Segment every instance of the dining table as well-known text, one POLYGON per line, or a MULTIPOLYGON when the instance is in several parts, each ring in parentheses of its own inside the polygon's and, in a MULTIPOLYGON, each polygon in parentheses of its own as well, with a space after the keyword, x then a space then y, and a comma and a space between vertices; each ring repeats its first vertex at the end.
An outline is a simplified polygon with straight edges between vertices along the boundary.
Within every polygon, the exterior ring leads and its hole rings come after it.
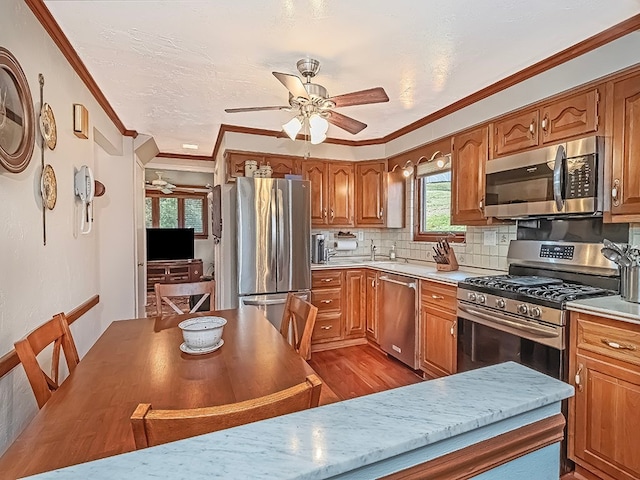
POLYGON ((315 373, 257 308, 248 306, 242 308, 190 314, 113 321, 78 364, 74 372, 66 379, 0 459, 0 478, 17 478, 132 451, 135 447, 130 418, 139 403, 149 403, 156 409, 183 409, 228 404, 264 396, 304 382, 307 375, 315 373), (200 355, 186 354, 179 349, 184 339, 178 324, 185 319, 203 315, 214 315, 227 319, 222 336, 224 344, 214 352, 200 355))

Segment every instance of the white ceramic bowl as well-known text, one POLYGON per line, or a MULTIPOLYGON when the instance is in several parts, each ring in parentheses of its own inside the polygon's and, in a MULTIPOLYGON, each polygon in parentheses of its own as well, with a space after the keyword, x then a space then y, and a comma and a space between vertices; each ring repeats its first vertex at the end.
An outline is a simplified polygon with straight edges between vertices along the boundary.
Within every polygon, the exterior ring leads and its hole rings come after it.
POLYGON ((186 346, 192 349, 208 349, 218 344, 222 336, 224 325, 228 322, 224 318, 213 316, 204 316, 200 317, 196 317, 180 322, 179 327, 181 328, 186 346))

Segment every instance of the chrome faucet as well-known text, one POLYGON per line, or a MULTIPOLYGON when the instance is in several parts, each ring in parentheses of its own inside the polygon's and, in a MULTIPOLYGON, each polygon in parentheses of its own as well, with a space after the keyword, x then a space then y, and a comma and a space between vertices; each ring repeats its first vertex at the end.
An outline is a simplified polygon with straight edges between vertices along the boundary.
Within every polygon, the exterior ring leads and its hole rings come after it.
POLYGON ((375 261, 376 260, 375 255, 376 257, 376 251, 377 247, 375 245, 373 241, 373 239, 371 239, 370 254, 370 259, 371 261, 375 261))
POLYGON ((330 258, 336 255, 337 253, 334 249, 330 248, 325 248, 325 262, 329 262, 330 258))

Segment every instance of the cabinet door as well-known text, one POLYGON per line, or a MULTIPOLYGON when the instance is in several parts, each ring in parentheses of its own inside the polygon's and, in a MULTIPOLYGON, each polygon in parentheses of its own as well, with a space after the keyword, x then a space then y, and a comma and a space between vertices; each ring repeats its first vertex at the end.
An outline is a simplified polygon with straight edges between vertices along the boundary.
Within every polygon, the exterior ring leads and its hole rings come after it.
POLYGON ((264 162, 269 163, 272 168, 272 177, 277 178, 284 178, 286 174, 298 174, 299 168, 297 164, 298 162, 295 158, 289 157, 266 157, 264 162))
POLYGON ((353 164, 344 162, 345 163, 328 163, 328 196, 329 200, 328 205, 328 221, 329 225, 340 226, 354 226, 354 200, 355 196, 354 187, 354 171, 353 164))
POLYGON ((431 308, 422 303, 421 310, 420 335, 420 367, 431 376, 436 377, 443 376, 455 373, 456 367, 457 319, 455 315, 446 312, 431 308))
POLYGON ((231 181, 235 181, 235 178, 244 176, 244 164, 246 160, 252 160, 256 161, 258 166, 264 163, 265 156, 261 154, 235 152, 227 152, 226 154, 227 160, 226 169, 227 182, 231 181))
POLYGON ((346 275, 346 300, 345 337, 363 337, 365 333, 366 312, 365 307, 366 290, 365 289, 365 276, 363 270, 347 270, 346 275))
POLYGON ((574 136, 582 135, 597 131, 598 127, 598 111, 599 93, 598 89, 594 89, 588 92, 578 94, 550 104, 543 107, 541 111, 541 119, 542 143, 554 142, 574 136))
POLYGON ((640 215, 640 153, 640 75, 634 76, 614 83, 609 87, 612 89, 613 119, 612 135, 613 139, 613 158, 611 182, 611 214, 640 215))
POLYGON ((597 360, 588 355, 576 354, 576 380, 575 407, 574 435, 569 437, 575 442, 573 452, 575 461, 585 467, 593 466, 614 478, 627 480, 640 478, 640 456, 637 451, 640 440, 640 375, 637 368, 624 368, 616 364, 597 360))
POLYGON ((313 226, 322 226, 328 224, 328 212, 327 163, 319 161, 304 161, 302 164, 302 171, 303 179, 311 181, 311 218, 313 226))
POLYGON ((498 121, 494 123, 494 134, 493 138, 494 148, 494 156, 500 156, 516 152, 531 147, 536 147, 539 143, 539 134, 538 130, 539 118, 539 112, 536 108, 536 110, 524 112, 498 121))
POLYGON ((483 211, 484 199, 485 168, 488 155, 488 127, 484 127, 459 135, 454 138, 452 161, 452 196, 452 224, 476 224, 486 222, 483 211))
POLYGON ((377 288, 377 274, 373 271, 367 271, 365 275, 366 303, 366 329, 367 337, 378 344, 378 308, 377 301, 378 303, 377 288))
POLYGON ((356 164, 356 224, 385 226, 385 222, 384 217, 385 213, 385 178, 386 168, 384 162, 376 162, 374 163, 361 163, 356 164))

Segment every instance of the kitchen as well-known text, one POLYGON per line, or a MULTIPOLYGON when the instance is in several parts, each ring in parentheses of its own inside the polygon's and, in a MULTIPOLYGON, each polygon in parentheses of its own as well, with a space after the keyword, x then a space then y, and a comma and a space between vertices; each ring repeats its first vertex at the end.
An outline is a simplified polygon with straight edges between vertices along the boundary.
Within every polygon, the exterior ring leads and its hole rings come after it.
MULTIPOLYGON (((638 59, 633 58, 635 33, 631 33, 583 57, 578 57, 564 67, 559 66, 547 73, 545 78, 553 77, 550 82, 529 80, 520 86, 512 86, 510 90, 465 108, 452 117, 435 121, 431 124, 408 134, 406 138, 391 139, 386 146, 371 146, 349 147, 329 144, 319 145, 316 157, 352 161, 396 158, 400 170, 409 158, 416 160, 424 154, 411 152, 418 145, 428 145, 431 139, 437 140, 472 126, 497 118, 508 112, 604 77, 611 73, 638 64, 638 59)), ((116 302, 108 301, 108 296, 119 298, 123 285, 135 289, 129 276, 131 270, 108 273, 112 258, 106 248, 100 248, 97 240, 89 246, 87 238, 56 244, 56 237, 67 238, 63 232, 71 231, 71 225, 64 218, 72 215, 63 215, 62 204, 52 215, 49 227, 51 245, 59 255, 57 263, 51 264, 51 252, 33 245, 30 250, 39 252, 33 260, 11 266, 11 271, 18 271, 26 267, 25 278, 55 278, 57 270, 66 271, 65 265, 70 265, 71 277, 88 278, 88 282, 70 293, 55 284, 50 292, 52 302, 57 310, 67 310, 98 290, 101 295, 105 318, 128 318, 134 315, 128 311, 114 311, 116 302), (82 248, 73 256, 64 252, 67 246, 81 244, 82 248), (111 284, 119 284, 111 295, 105 285, 111 284), (95 258, 99 258, 100 269, 96 267, 95 258)), ((467 243, 452 245, 461 267, 486 267, 505 271, 508 242, 516 236, 515 225, 477 226, 477 220, 470 219, 473 207, 460 212, 468 216, 467 243)), ((432 244, 412 241, 411 230, 412 220, 405 221, 405 228, 393 231, 382 228, 349 228, 357 234, 361 231, 363 238, 354 254, 367 257, 372 239, 380 255, 387 255, 395 241, 398 257, 427 261, 431 258, 432 244)), ((284 156, 279 145, 283 142, 272 137, 250 133, 241 133, 228 130, 220 138, 224 148, 219 149, 215 177, 224 188, 230 188, 226 181, 224 150, 263 152, 284 156)), ((98 127, 101 134, 112 140, 113 146, 122 143, 122 138, 105 114, 99 113, 102 107, 93 101, 90 94, 74 76, 67 65, 64 75, 82 94, 98 127)), ((97 163, 103 177, 111 176, 110 189, 122 188, 124 192, 131 192, 131 202, 118 207, 121 213, 127 209, 134 210, 132 188, 123 182, 119 187, 118 177, 133 182, 133 173, 111 172, 106 161, 97 163)), ((44 53, 36 60, 26 62, 21 58, 35 56, 26 46, 16 46, 13 42, 7 44, 21 60, 29 75, 29 81, 35 95, 37 90, 36 71, 42 58, 49 64, 44 53)), ((28 417, 27 408, 15 406, 16 413, 8 413, 4 430, 7 440, 16 435, 28 417)), ((75 145, 67 150, 62 149, 51 153, 53 159, 64 162, 61 152, 67 152, 75 165, 83 164, 81 158, 93 158, 92 149, 75 145)), ((17 7, 19 24, 29 24, 33 36, 55 49, 45 33, 38 32, 28 10, 21 4, 17 7)), ((108 223, 109 209, 101 207, 97 200, 96 207, 101 209, 96 226, 100 241, 107 245, 112 237, 99 227, 108 223)), ((10 183, 5 191, 15 192, 25 205, 33 206, 33 198, 10 183)), ((28 230, 36 240, 41 234, 37 216, 28 212, 30 226, 28 230)), ((5 316, 15 318, 24 317, 26 312, 11 301, 5 316)), ((8 331, 11 342, 34 325, 11 326, 8 331)), ((314 229, 314 233, 325 233, 329 242, 341 227, 334 229, 327 226, 314 229)), ((97 332, 78 332, 83 339, 84 350, 88 349, 97 332)), ((3 291, 10 292, 10 297, 16 299, 23 298, 12 285, 3 286, 3 291)), ((632 224, 630 231, 630 242, 638 245, 638 228, 632 224)), ((620 219, 629 214, 629 221, 633 222, 633 213, 628 206, 623 206, 620 219)), ((406 203, 405 219, 412 218, 413 203, 406 203)), ((3 31, 15 32, 17 38, 22 38, 12 25, 3 25, 3 31)), ((129 137, 123 137, 129 152, 133 152, 134 148, 129 137)), ((49 308, 37 307, 41 316, 50 315, 49 308)), ((153 162, 169 164, 177 162, 161 158, 153 162)), ((66 102, 77 101, 69 96, 58 109, 62 111, 66 102)), ((216 264, 225 276, 223 263, 217 259, 216 264)), ((3 391, 12 391, 7 385, 7 380, 3 378, 3 391)), ((133 244, 134 232, 128 231, 129 243, 133 244)), ((302 158, 303 151, 288 153, 302 158)), ((8 251, 17 251, 13 240, 8 251)), ((410 195, 412 185, 408 184, 405 195, 410 195)), ((475 201, 477 192, 470 192, 469 197, 475 201)), ((16 258, 26 259, 23 249, 16 258)), ((7 218, 5 224, 14 225, 14 220, 7 218)), ((122 249, 133 256, 130 246, 122 249)), ((49 79, 46 87, 55 91, 49 79)), ((2 350, 8 350, 11 343, 5 343, 2 350)), ((112 196, 111 201, 124 201, 125 195, 119 200, 112 196)), ((60 177, 62 187, 67 178, 60 177)), ((59 64, 66 61, 59 55, 59 64)), ((428 159, 434 152, 425 152, 428 159)), ((8 182, 11 177, 3 176, 3 180, 8 182)), ((26 179, 21 179, 22 188, 26 179)), ((67 284, 74 284, 70 278, 67 284)))

